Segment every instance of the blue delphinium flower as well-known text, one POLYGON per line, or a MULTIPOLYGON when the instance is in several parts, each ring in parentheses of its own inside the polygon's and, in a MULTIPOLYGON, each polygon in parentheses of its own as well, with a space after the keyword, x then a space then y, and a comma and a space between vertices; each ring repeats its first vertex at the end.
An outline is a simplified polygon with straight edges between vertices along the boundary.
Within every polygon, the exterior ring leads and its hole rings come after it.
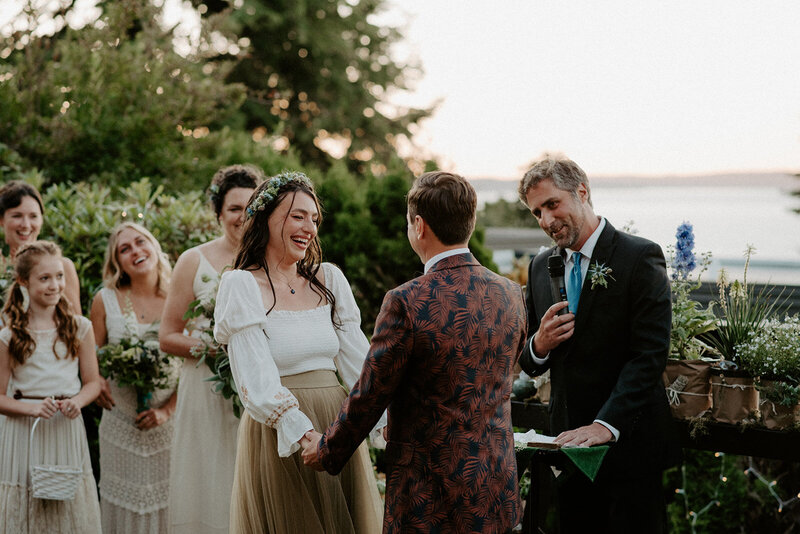
POLYGON ((693 226, 688 222, 683 222, 678 228, 676 234, 677 239, 675 256, 672 261, 673 279, 681 279, 686 280, 691 272, 697 267, 694 251, 694 241, 693 226))

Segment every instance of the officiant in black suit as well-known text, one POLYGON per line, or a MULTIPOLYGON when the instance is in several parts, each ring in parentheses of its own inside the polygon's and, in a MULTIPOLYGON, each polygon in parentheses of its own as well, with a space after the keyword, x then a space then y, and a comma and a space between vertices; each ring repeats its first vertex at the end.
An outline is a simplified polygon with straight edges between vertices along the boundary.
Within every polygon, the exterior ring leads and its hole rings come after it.
POLYGON ((526 373, 538 375, 549 369, 552 384, 550 406, 551 431, 562 445, 589 446, 599 444, 611 444, 595 483, 578 474, 557 482, 561 532, 661 533, 668 529, 662 485, 662 469, 678 461, 679 449, 671 427, 671 419, 662 379, 668 353, 671 318, 670 292, 663 253, 657 243, 616 230, 607 220, 594 214, 588 180, 582 168, 565 157, 547 154, 527 171, 520 183, 519 195, 543 229, 557 245, 530 261, 527 298, 530 337, 519 361, 526 373), (568 302, 553 303, 547 257, 556 254, 563 256, 568 302), (559 316, 558 311, 568 306, 568 312, 559 316))

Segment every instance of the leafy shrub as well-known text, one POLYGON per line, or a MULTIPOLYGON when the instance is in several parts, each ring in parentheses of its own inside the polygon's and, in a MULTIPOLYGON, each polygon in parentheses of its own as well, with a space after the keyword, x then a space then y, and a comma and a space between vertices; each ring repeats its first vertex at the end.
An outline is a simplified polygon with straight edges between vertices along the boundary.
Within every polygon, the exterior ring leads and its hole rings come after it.
POLYGON ((81 289, 81 301, 86 311, 94 293, 102 286, 102 267, 110 229, 125 220, 133 220, 146 226, 160 242, 163 249, 173 261, 184 250, 213 238, 218 231, 214 215, 206 205, 204 196, 200 192, 194 191, 179 195, 166 195, 161 186, 156 187, 146 178, 123 188, 115 188, 95 183, 55 184, 44 190, 43 198, 45 203, 45 223, 40 237, 54 240, 61 246, 65 256, 73 260, 77 268, 81 289))
POLYGON ((760 329, 752 333, 748 340, 736 345, 736 352, 741 368, 753 375, 771 379, 785 380, 794 384, 800 383, 800 318, 796 315, 787 317, 782 321, 774 318, 766 321, 760 329))

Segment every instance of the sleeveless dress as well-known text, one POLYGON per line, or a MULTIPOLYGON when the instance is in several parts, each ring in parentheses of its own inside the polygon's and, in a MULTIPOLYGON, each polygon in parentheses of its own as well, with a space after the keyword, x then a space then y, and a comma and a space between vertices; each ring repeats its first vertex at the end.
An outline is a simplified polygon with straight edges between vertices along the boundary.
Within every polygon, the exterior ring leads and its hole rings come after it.
MULTIPOLYGON (((168 517, 169 463, 175 417, 171 417, 163 425, 147 430, 139 430, 135 424, 137 403, 135 389, 129 386, 121 386, 109 379, 111 393, 116 403, 112 410, 104 410, 99 428, 100 474, 100 492, 103 533, 147 534, 166 533, 168 529, 168 517)), ((122 312, 115 289, 105 288, 100 291, 105 310, 105 322, 109 344, 118 344, 122 339, 139 338, 158 338, 158 322, 139 323, 131 305, 122 312)), ((166 403, 175 390, 180 369, 179 362, 170 371, 170 388, 155 390, 149 406, 159 407, 166 403)))
MULTIPOLYGON (((34 499, 30 485, 29 466, 29 440, 31 428, 35 419, 31 417, 7 417, 0 428, 0 534, 34 533, 85 534, 101 532, 99 503, 91 465, 85 428, 81 416, 71 420, 59 412, 47 420, 42 419, 36 427, 31 462, 35 464, 68 465, 81 465, 83 469, 74 499, 65 501, 34 499)), ((9 390, 15 392, 19 391, 24 397, 73 396, 81 390, 78 358, 57 358, 52 348, 57 335, 56 329, 30 331, 36 343, 33 354, 21 365, 16 366, 12 371, 9 390)), ((83 340, 91 327, 90 320, 81 316, 75 316, 78 323, 78 338, 83 340)), ((8 346, 12 332, 5 327, 0 333, 0 342, 8 346)), ((66 346, 59 340, 56 345, 57 354, 66 355, 66 346)), ((41 402, 37 400, 20 399, 24 402, 41 402)))
MULTIPOLYGON (((185 358, 181 369, 175 418, 175 428, 170 467, 170 484, 169 501, 170 533, 178 534, 228 533, 231 492, 233 481, 239 421, 233 413, 231 401, 212 391, 212 383, 204 381, 213 375, 204 362, 198 366, 196 359, 185 358)), ((219 275, 200 251, 200 259, 193 283, 194 298, 208 303, 215 296, 219 275)), ((194 336, 200 336, 199 330, 209 325, 203 317, 186 326, 194 336)))
MULTIPOLYGON (((256 280, 249 271, 235 270, 224 274, 217 297, 215 335, 220 343, 227 344, 234 378, 245 409, 240 427, 235 479, 231 504, 231 532, 253 534, 291 534, 298 533, 333 534, 372 534, 381 532, 383 511, 366 442, 361 444, 339 475, 315 472, 304 465, 297 442, 308 428, 323 431, 335 420, 348 394, 340 384, 337 373, 347 387, 352 387, 358 378, 369 347, 366 337, 360 329, 360 314, 348 282, 341 271, 330 263, 321 265, 326 285, 335 297, 338 329, 333 326, 330 304, 300 311, 274 310, 267 315, 256 280)), ((386 426, 385 413, 376 427, 386 426)))

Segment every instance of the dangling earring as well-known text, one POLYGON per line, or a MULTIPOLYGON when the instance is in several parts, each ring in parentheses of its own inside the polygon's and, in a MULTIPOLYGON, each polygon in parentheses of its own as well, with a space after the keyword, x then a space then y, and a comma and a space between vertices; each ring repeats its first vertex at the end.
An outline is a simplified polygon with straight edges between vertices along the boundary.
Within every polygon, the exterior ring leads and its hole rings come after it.
POLYGON ((22 303, 22 311, 26 313, 29 309, 30 301, 29 294, 25 286, 19 286, 19 289, 23 298, 22 303))

